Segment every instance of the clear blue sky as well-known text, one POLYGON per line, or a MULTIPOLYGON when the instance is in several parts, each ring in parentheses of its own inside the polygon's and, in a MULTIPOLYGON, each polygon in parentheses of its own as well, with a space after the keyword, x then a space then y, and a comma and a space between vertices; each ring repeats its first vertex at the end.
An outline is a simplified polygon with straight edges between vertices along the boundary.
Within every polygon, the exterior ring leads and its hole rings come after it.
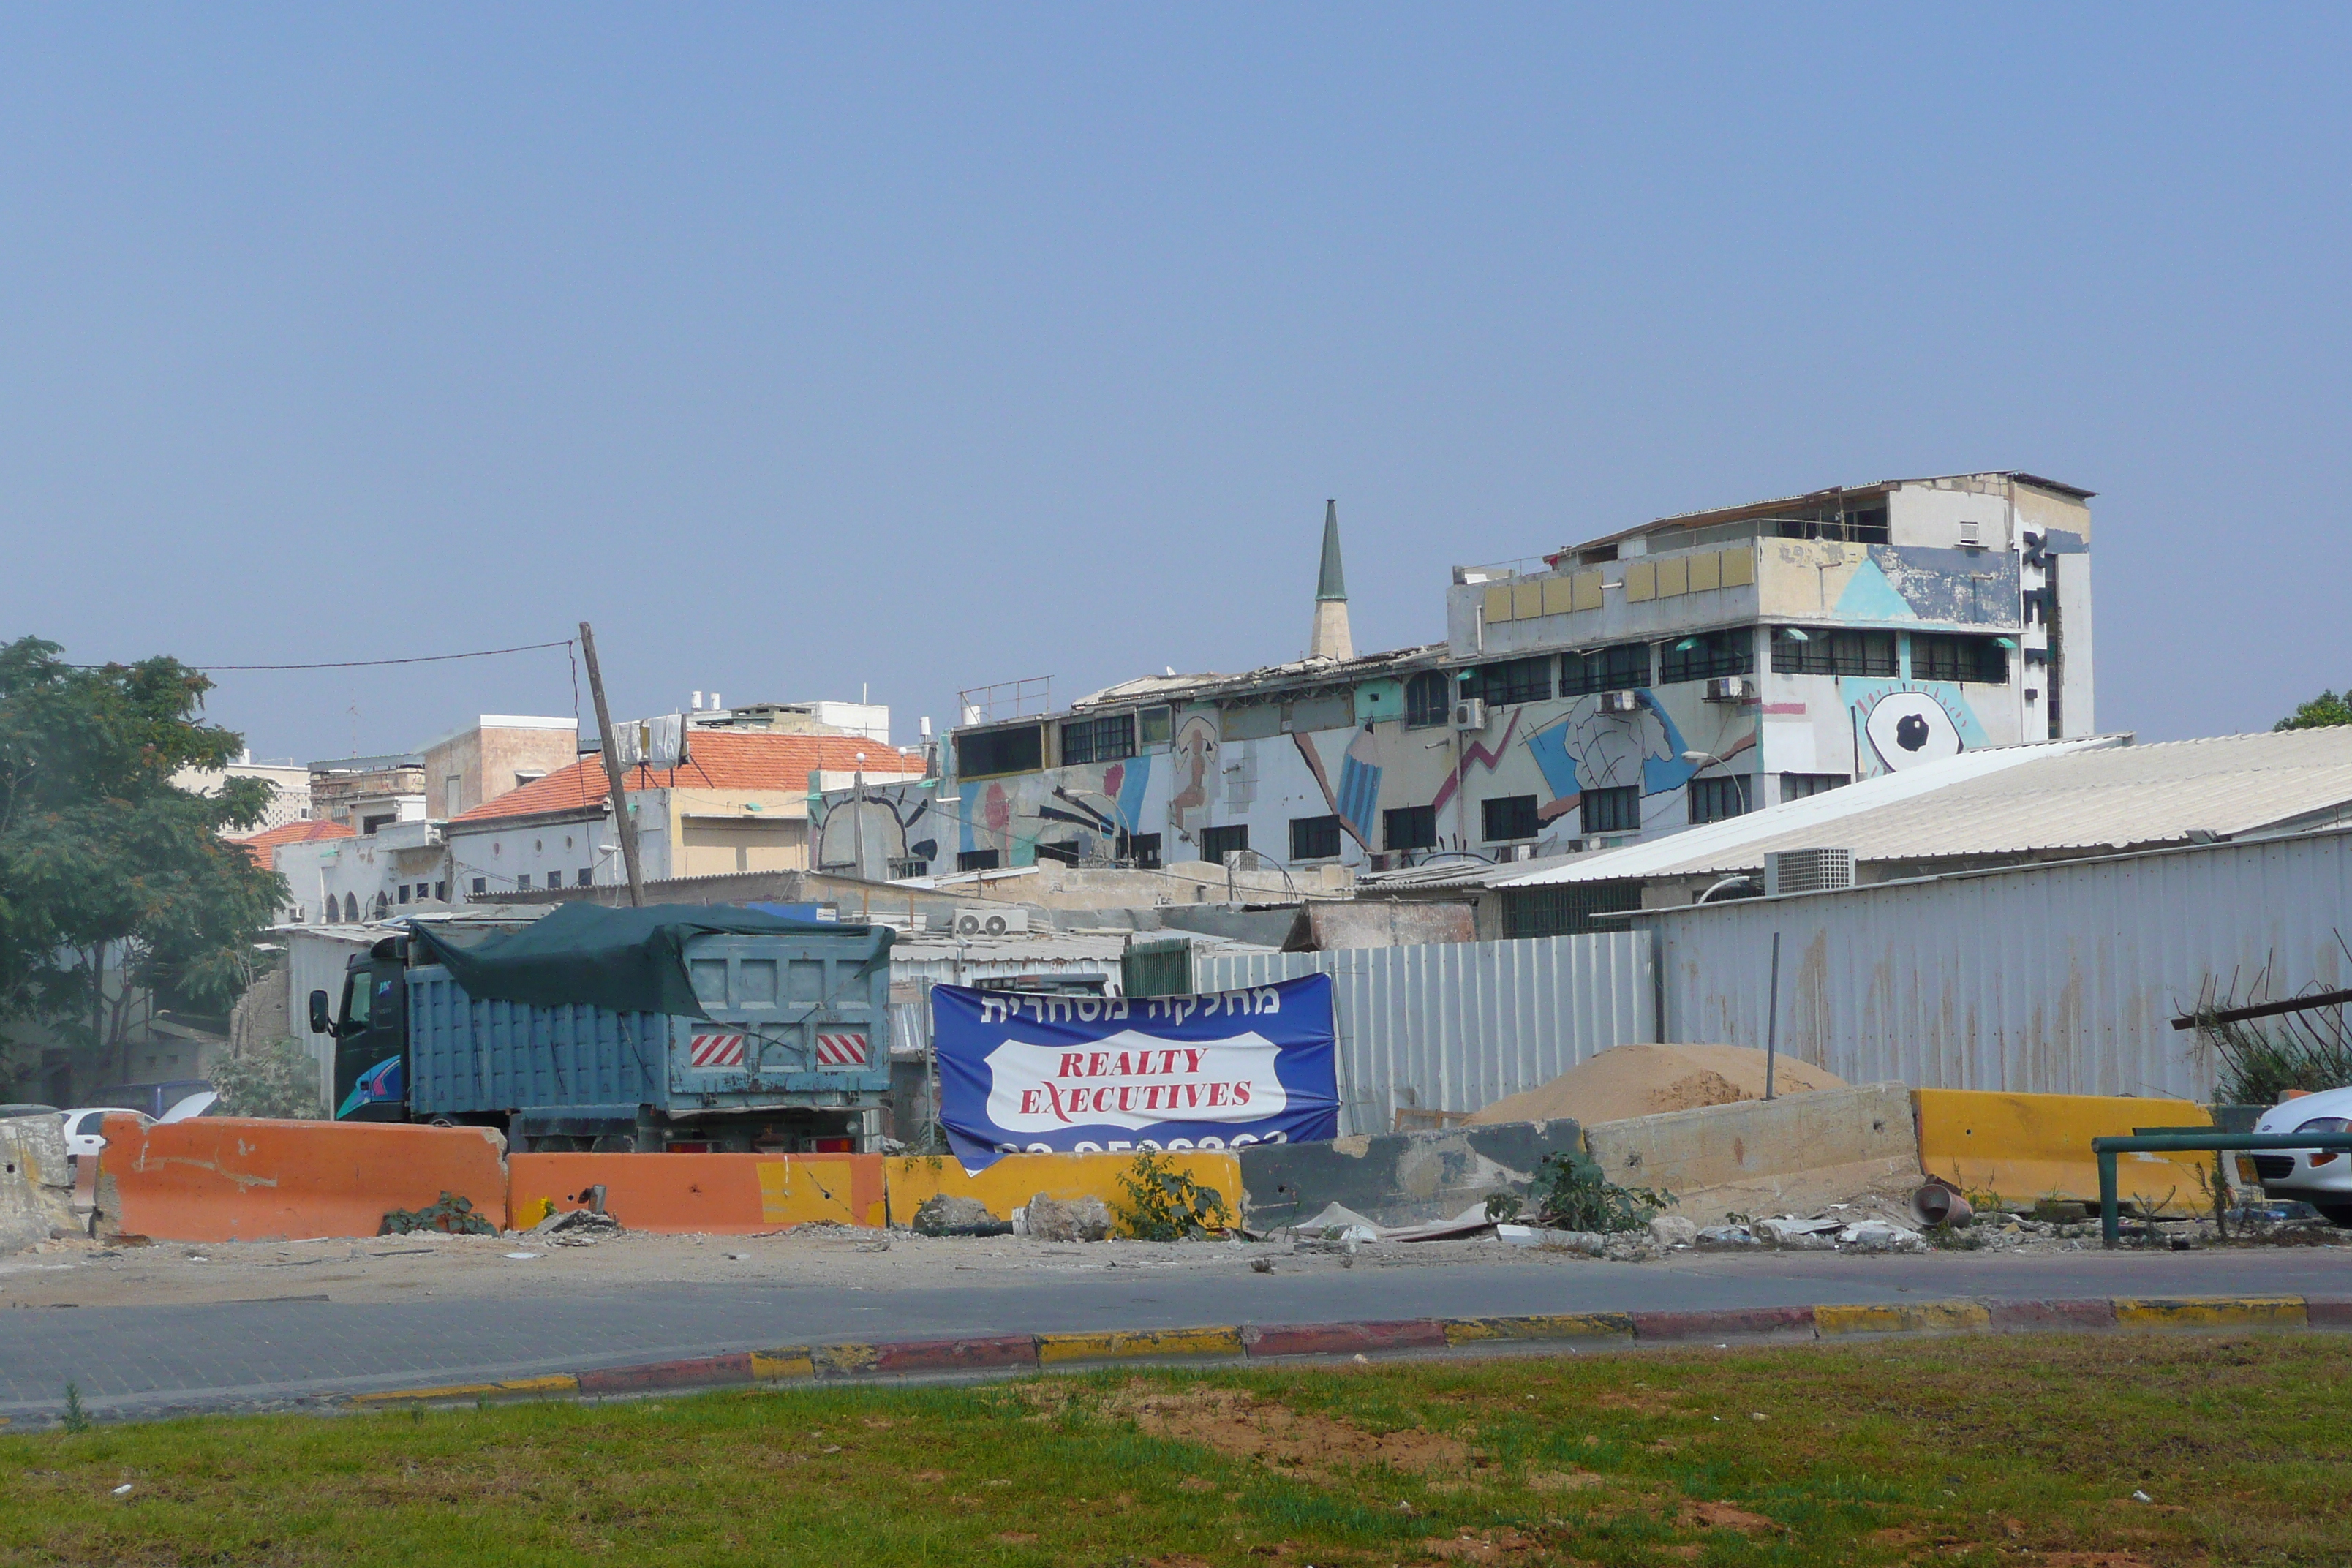
MULTIPOLYGON (((2346 575, 2348 16, 2342 9, 1302 7, 17 7, 0 22, 0 637, 38 631, 88 660, 167 652, 215 664, 381 657, 556 639, 593 619, 622 711, 677 708, 697 686, 739 700, 856 695, 945 720, 959 686, 1048 673, 1061 699, 1140 671, 1249 668, 1303 649, 1324 498, 1339 497, 1360 648, 1437 639, 1449 564, 1513 558, 1670 511, 1887 477, 2020 467, 2095 489, 2099 720, 2157 739, 2264 727, 2303 696, 2352 680, 2346 575)), ((225 677, 213 711, 278 757, 402 749, 481 711, 571 712, 573 683, 561 654, 396 671, 225 677)))

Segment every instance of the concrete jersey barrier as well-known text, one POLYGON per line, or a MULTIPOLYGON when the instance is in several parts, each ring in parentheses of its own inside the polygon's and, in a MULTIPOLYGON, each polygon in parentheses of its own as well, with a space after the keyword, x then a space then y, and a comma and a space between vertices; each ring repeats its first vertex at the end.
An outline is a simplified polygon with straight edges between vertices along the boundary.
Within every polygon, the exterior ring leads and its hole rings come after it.
MULTIPOLYGON (((1965 1193, 1991 1193, 2014 1205, 2029 1205, 2043 1196, 2096 1203, 2099 1193, 2097 1169, 2090 1141, 2096 1136, 2129 1135, 2136 1127, 2210 1127, 2212 1120, 2205 1107, 2188 1100, 1920 1089, 1915 1092, 1920 1157, 1927 1173, 1949 1180, 1965 1193)), ((2148 1207, 2179 1212, 2210 1207, 2200 1175, 2211 1168, 2212 1155, 2144 1153, 2121 1157, 2119 1164, 2119 1196, 2148 1207)))
MULTIPOLYGON (((1041 1194, 1062 1202, 1090 1196, 1101 1199, 1115 1215, 1129 1202, 1120 1179, 1134 1169, 1135 1154, 1050 1153, 1006 1155, 977 1173, 968 1173, 950 1156, 896 1157, 884 1160, 890 1223, 905 1226, 925 1200, 938 1194, 977 1200, 1001 1219, 1041 1194)), ((1234 1152, 1176 1150, 1162 1156, 1171 1169, 1187 1173, 1197 1186, 1214 1190, 1225 1205, 1229 1217, 1237 1223, 1243 1216, 1243 1171, 1234 1152)))
POLYGON ((1400 1133, 1345 1137, 1328 1142, 1255 1145, 1237 1152, 1252 1226, 1264 1230, 1310 1219, 1334 1202, 1382 1225, 1402 1226, 1452 1218, 1499 1190, 1524 1195, 1547 1153, 1572 1152, 1579 1146, 1579 1123, 1564 1118, 1542 1122, 1502 1123, 1400 1133))
POLYGON ((507 1179, 499 1135, 487 1130, 389 1124, 207 1118, 144 1126, 128 1112, 106 1117, 98 1194, 101 1227, 107 1233, 187 1242, 376 1236, 387 1211, 429 1206, 444 1193, 467 1198, 490 1224, 504 1226, 507 1211, 507 1179))
POLYGON ((508 1160, 511 1211, 520 1225, 534 1224, 551 1203, 557 1213, 585 1206, 587 1188, 604 1185, 605 1209, 626 1229, 656 1233, 754 1234, 812 1222, 877 1227, 886 1224, 884 1158, 874 1154, 612 1153, 518 1153, 508 1160))
POLYGON ((51 1239, 53 1231, 76 1229, 71 1203, 72 1182, 61 1120, 54 1112, 0 1120, 0 1256, 51 1239))
POLYGON ((1917 1176, 1920 1168, 1909 1089, 1900 1083, 1881 1083, 1679 1110, 1587 1126, 1585 1146, 1611 1180, 1623 1185, 1667 1190, 1684 1201, 1679 1206, 1689 1212, 1692 1200, 1734 1188, 1762 1200, 1788 1195, 1811 1181, 1857 1189, 1875 1180, 1917 1176))

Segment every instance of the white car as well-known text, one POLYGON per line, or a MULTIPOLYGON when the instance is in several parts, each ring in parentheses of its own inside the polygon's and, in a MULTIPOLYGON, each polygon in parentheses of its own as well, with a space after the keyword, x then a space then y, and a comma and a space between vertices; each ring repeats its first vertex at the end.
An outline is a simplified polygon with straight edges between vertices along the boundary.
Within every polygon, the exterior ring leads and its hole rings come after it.
MULTIPOLYGON (((2352 1152, 2268 1149, 2241 1156, 2250 1163, 2268 1198, 2306 1202, 2333 1223, 2352 1227, 2352 1152)), ((2352 1132, 2352 1086, 2323 1091, 2287 1100, 2263 1113, 2254 1129, 2260 1133, 2352 1132)))
MULTIPOLYGON (((100 1154, 105 1144, 102 1130, 104 1120, 110 1114, 135 1115, 142 1126, 154 1125, 157 1120, 143 1113, 117 1107, 76 1108, 59 1112, 67 1143, 69 1169, 77 1166, 81 1156, 100 1154)), ((176 1104, 161 1119, 163 1122, 174 1122, 200 1115, 219 1100, 216 1092, 205 1091, 188 1097, 176 1104)))
POLYGON ((95 1156, 102 1151, 105 1142, 101 1131, 103 1121, 109 1114, 138 1116, 143 1126, 152 1121, 142 1113, 112 1107, 69 1109, 60 1112, 70 1166, 76 1164, 83 1156, 95 1156))

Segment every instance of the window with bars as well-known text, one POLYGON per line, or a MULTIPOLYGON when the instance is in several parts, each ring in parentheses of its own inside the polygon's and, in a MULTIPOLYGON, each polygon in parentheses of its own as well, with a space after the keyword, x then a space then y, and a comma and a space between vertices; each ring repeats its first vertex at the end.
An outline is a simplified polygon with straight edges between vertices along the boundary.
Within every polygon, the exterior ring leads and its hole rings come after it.
POLYGON ((1582 832, 1588 835, 1634 832, 1640 828, 1640 785, 1625 785, 1608 788, 1584 790, 1580 799, 1580 824, 1582 832))
POLYGON ((1911 638, 1911 679, 1936 680, 1973 683, 2000 684, 2007 682, 2007 651, 1991 637, 1914 634, 1911 638))
POLYGON ((1338 816, 1327 815, 1313 817, 1292 819, 1289 824, 1290 857, 1295 861, 1338 858, 1341 853, 1341 829, 1338 816))
POLYGON ((1389 851, 1406 851, 1433 847, 1437 845, 1436 816, 1434 805, 1391 809, 1382 813, 1382 847, 1389 851))
POLYGON ((1136 734, 1135 715, 1129 712, 1065 722, 1060 727, 1061 750, 1060 762, 1065 765, 1120 760, 1136 755, 1136 734))
POLYGON ((1431 670, 1414 674, 1406 684, 1406 704, 1405 723, 1407 728, 1423 728, 1444 725, 1449 721, 1451 695, 1449 680, 1444 672, 1431 670))
POLYGON ((1696 634, 1660 644, 1660 684, 1751 674, 1754 669, 1754 637, 1751 628, 1742 627, 1696 634))
POLYGON ((1492 798, 1482 803, 1482 823, 1485 839, 1490 843, 1536 838, 1539 832, 1537 797, 1531 795, 1492 798))
POLYGON ((1783 803, 1805 798, 1850 784, 1852 780, 1850 775, 1843 773, 1783 773, 1780 776, 1780 799, 1783 803))
POLYGON ((1739 776, 1694 777, 1689 783, 1686 793, 1689 823, 1698 825, 1725 819, 1744 814, 1748 808, 1747 782, 1739 776))
POLYGON ((1888 632, 1783 627, 1774 633, 1771 642, 1771 669, 1777 674, 1891 677, 1898 673, 1895 634, 1888 632))
POLYGON ((956 868, 960 871, 982 871, 1000 868, 1000 852, 994 848, 958 852, 956 868))
POLYGON ((1131 861, 1138 869, 1156 869, 1161 867, 1161 834, 1130 835, 1121 831, 1116 841, 1116 853, 1118 859, 1131 861))
POLYGON ((1650 682, 1650 648, 1646 643, 1634 643, 1560 655, 1560 696, 1569 697, 1646 687, 1650 682))
POLYGON ((1461 696, 1483 700, 1490 707, 1521 704, 1549 700, 1553 694, 1553 661, 1549 656, 1539 656, 1476 667, 1462 673, 1461 696))
POLYGON ((1200 835, 1201 858, 1213 864, 1222 864, 1226 854, 1249 850, 1249 834, 1247 826, 1244 824, 1203 828, 1200 835))

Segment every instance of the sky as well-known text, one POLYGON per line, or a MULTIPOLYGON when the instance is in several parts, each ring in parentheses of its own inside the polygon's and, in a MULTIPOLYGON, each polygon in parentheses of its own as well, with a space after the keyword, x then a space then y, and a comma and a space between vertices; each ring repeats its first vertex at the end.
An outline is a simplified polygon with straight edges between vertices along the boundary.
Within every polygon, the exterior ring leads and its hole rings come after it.
MULTIPOLYGON (((2266 728, 2304 697, 2352 681, 2352 616, 2344 613, 2352 11, 2278 7, 11 7, 0 11, 0 637, 41 635, 87 663, 167 653, 208 667, 387 658, 561 641, 592 620, 616 712, 677 710, 689 697, 887 701, 902 743, 968 686, 1047 675, 1057 704, 1136 673, 1244 669, 1304 651, 1325 498, 1339 500, 1359 649, 1439 641, 1450 566, 1519 558, 1664 514, 1885 478, 2021 468, 2093 489, 2098 726, 2158 740, 2266 728)), ((366 670, 221 673, 208 710, 268 759, 405 751, 485 713, 590 713, 571 658, 555 650, 366 670)))

